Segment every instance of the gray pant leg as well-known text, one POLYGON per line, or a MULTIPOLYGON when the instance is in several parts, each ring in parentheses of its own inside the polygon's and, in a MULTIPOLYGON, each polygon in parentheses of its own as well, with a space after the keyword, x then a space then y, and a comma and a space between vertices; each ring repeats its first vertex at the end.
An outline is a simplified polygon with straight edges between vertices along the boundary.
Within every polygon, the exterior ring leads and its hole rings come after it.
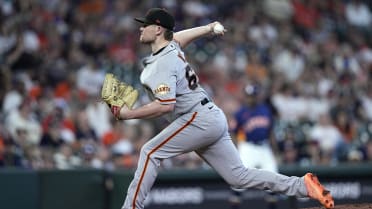
POLYGON ((273 192, 284 194, 289 196, 306 197, 307 193, 303 177, 298 177, 294 176, 290 177, 272 172, 253 168, 246 168, 241 161, 238 152, 229 135, 226 130, 226 134, 217 142, 211 146, 200 150, 197 153, 215 169, 232 187, 244 189, 253 188, 264 190, 269 190, 273 192))
POLYGON ((140 209, 144 208, 144 202, 157 176, 159 167, 162 159, 170 158, 183 153, 188 152, 213 144, 221 135, 223 131, 216 123, 219 119, 220 113, 216 110, 210 110, 206 108, 206 112, 202 112, 186 114, 170 124, 169 126, 153 138, 144 145, 141 150, 137 169, 134 177, 128 189, 127 196, 122 209, 140 209))
POLYGON ((138 161, 138 166, 134 175, 134 177, 128 188, 127 195, 124 203, 121 209, 135 209, 144 208, 144 201, 151 188, 155 181, 158 174, 158 170, 160 165, 160 160, 153 158, 147 158, 148 155, 145 155, 147 147, 148 146, 144 146, 141 151, 140 157, 138 161), (140 187, 137 185, 140 184, 140 187))

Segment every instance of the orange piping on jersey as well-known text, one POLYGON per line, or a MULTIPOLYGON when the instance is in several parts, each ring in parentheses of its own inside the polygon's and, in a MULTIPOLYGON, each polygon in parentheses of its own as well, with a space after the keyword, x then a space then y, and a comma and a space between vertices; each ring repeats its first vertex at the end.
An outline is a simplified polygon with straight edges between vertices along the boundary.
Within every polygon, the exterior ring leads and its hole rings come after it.
POLYGON ((139 191, 140 186, 142 183, 145 173, 147 169, 148 163, 150 160, 150 156, 161 147, 169 141, 184 129, 189 125, 191 124, 191 123, 195 118, 197 114, 197 112, 195 112, 192 116, 192 118, 184 125, 173 133, 172 135, 167 138, 160 144, 150 151, 146 159, 143 171, 140 178, 139 182, 138 182, 136 190, 132 204, 132 209, 135 209, 135 205, 137 196, 139 191))
POLYGON ((180 52, 179 51, 178 56, 181 60, 184 60, 182 61, 186 63, 186 59, 182 56, 180 52))
POLYGON ((161 102, 172 102, 176 101, 175 97, 174 99, 167 99, 165 100, 157 99, 161 102))

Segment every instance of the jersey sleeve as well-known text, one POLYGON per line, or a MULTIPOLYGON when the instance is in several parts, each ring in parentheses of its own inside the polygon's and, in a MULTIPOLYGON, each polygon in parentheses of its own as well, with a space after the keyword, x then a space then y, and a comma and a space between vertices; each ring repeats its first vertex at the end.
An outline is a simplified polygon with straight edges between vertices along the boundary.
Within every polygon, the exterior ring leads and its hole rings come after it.
POLYGON ((159 62, 157 67, 158 71, 153 83, 152 90, 155 98, 159 100, 162 104, 171 104, 176 102, 176 86, 177 78, 176 74, 177 64, 172 58, 171 56, 167 56, 159 62))

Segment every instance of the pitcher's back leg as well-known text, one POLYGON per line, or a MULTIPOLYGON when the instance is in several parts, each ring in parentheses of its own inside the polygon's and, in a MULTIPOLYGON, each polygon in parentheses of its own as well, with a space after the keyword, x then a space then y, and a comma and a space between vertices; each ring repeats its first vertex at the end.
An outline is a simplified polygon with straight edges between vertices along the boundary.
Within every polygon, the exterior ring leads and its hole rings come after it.
POLYGON ((264 190, 269 190, 273 192, 284 194, 290 196, 307 197, 307 192, 303 177, 294 176, 290 177, 272 172, 253 168, 246 168, 241 161, 238 152, 229 135, 227 134, 215 143, 207 147, 198 150, 197 152, 211 167, 217 171, 228 184, 235 188, 254 188, 264 190))

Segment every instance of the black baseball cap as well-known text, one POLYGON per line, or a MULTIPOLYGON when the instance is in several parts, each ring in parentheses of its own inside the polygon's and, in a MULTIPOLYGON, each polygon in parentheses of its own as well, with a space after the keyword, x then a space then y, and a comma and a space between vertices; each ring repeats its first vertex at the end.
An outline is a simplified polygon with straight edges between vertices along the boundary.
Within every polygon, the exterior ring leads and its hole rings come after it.
POLYGON ((169 30, 173 31, 175 25, 175 21, 173 17, 167 10, 160 8, 153 8, 149 10, 148 11, 145 17, 135 18, 135 20, 141 23, 149 25, 153 24, 162 26, 163 27, 169 30))

